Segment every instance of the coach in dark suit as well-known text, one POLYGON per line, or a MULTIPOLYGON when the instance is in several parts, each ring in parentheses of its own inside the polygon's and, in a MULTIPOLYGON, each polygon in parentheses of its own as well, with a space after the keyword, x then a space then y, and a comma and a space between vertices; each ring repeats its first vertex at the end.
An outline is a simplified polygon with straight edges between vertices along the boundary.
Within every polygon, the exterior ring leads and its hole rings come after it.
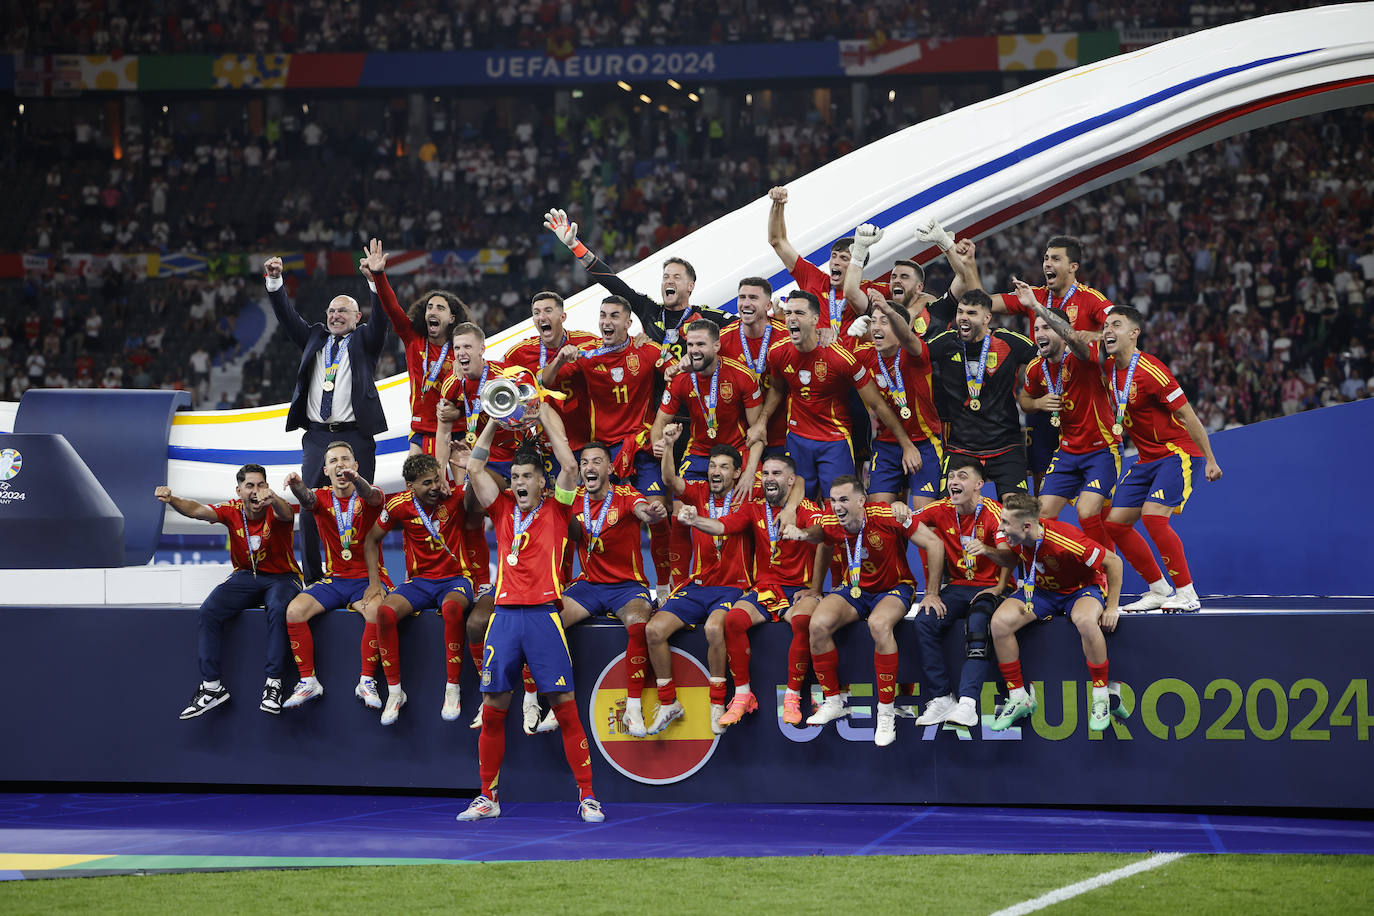
MULTIPOLYGON (((340 440, 351 445, 358 463, 358 474, 368 480, 375 479, 376 435, 388 428, 374 377, 388 331, 387 322, 374 310, 375 321, 360 324, 361 311, 355 298, 339 294, 329 303, 324 323, 307 324, 290 301, 283 287, 281 258, 272 257, 264 265, 267 291, 274 313, 290 338, 303 352, 287 417, 286 430, 303 429, 301 478, 312 488, 325 485, 323 458, 329 444, 340 440)), ((301 524, 305 572, 308 583, 322 578, 318 530, 309 518, 301 524)), ((386 262, 382 254, 380 270, 386 262)))

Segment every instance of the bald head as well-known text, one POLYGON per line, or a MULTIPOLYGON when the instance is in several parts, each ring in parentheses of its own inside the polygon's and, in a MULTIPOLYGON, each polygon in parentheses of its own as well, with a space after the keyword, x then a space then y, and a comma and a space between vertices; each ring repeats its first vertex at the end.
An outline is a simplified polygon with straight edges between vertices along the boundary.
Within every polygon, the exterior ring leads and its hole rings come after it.
POLYGON ((352 296, 340 295, 332 299, 327 309, 326 316, 326 326, 331 334, 344 334, 352 332, 359 323, 361 316, 360 308, 357 302, 352 296))

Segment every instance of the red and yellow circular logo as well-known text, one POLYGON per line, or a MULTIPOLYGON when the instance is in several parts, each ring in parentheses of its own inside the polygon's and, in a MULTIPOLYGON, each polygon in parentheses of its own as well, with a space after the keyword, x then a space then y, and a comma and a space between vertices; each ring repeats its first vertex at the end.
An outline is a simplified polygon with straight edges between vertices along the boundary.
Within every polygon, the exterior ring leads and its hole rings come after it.
MULTIPOLYGON (((593 737, 604 758, 621 774, 640 783, 658 785, 678 782, 697 772, 712 756, 719 738, 710 731, 709 678, 707 669, 691 655, 675 648, 672 652, 672 673, 678 700, 686 710, 685 715, 660 734, 643 738, 631 737, 624 722, 628 682, 628 669, 624 652, 612 659, 598 677, 592 691, 588 719, 593 737)), ((653 677, 650 673, 643 692, 643 714, 646 726, 652 723, 659 704, 653 677)), ((637 660, 637 666, 647 666, 647 659, 637 660)))

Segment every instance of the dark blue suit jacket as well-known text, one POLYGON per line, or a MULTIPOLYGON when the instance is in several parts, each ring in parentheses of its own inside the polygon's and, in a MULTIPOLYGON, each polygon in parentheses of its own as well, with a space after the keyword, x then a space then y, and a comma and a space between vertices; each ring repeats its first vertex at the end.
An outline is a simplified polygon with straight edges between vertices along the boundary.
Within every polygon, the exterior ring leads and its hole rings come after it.
MULTIPOLYGON (((373 436, 386 430, 387 424, 375 381, 375 373, 388 332, 388 326, 374 295, 372 316, 378 320, 359 324, 347 344, 351 371, 352 405, 359 431, 373 436)), ((315 359, 331 335, 322 322, 307 324, 297 311, 283 288, 268 293, 275 315, 290 337, 302 349, 303 353, 287 417, 286 430, 307 428, 309 423, 307 390, 312 378, 315 359)))

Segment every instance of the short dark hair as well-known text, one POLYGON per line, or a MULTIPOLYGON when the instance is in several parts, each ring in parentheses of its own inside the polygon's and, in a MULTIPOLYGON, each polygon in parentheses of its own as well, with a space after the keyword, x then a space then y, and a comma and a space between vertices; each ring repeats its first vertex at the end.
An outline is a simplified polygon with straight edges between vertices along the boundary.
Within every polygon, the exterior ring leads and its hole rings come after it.
POLYGON ((1064 248, 1069 261, 1081 264, 1082 260, 1082 246, 1080 241, 1074 237, 1063 235, 1059 235, 1050 238, 1046 244, 1046 250, 1053 248, 1064 248))
POLYGON ((844 485, 850 485, 860 492, 866 494, 866 488, 861 478, 855 475, 841 475, 833 480, 830 485, 831 491, 836 487, 844 485))
POLYGON ((751 286, 758 287, 764 290, 766 296, 771 297, 773 290, 772 284, 768 279, 758 276, 752 276, 741 279, 737 287, 751 286))
POLYGON ((606 455, 608 460, 613 457, 610 446, 603 442, 594 440, 589 442, 584 446, 579 454, 579 460, 589 450, 595 449, 603 451, 606 455))
POLYGON ((690 263, 681 257, 674 256, 666 259, 661 266, 665 269, 671 264, 676 264, 682 266, 692 282, 696 282, 697 276, 696 271, 690 263))
POLYGON ((411 303, 407 310, 407 317, 413 329, 422 336, 427 336, 428 331, 425 316, 428 302, 437 295, 446 302, 452 315, 452 323, 445 336, 451 337, 453 325, 468 320, 468 309, 460 298, 454 294, 443 290, 434 289, 426 292, 411 303))
POLYGON ((411 484, 426 474, 439 471, 439 465, 433 456, 425 454, 418 454, 407 457, 402 468, 403 479, 407 484, 411 484))
POLYGON ((971 289, 964 292, 959 299, 959 304, 965 304, 983 308, 991 312, 993 305, 990 295, 985 291, 981 289, 971 289))
POLYGON ((554 291, 548 290, 544 290, 535 293, 531 298, 530 303, 531 307, 538 302, 546 299, 553 300, 560 309, 564 309, 564 300, 562 296, 554 291))
POLYGON ((1126 305, 1116 305, 1111 310, 1109 315, 1123 317, 1138 329, 1143 329, 1144 323, 1144 317, 1139 310, 1132 306, 1126 305))
POLYGON ((797 289, 788 294, 788 299, 799 298, 807 302, 811 311, 818 316, 821 314, 821 310, 819 300, 817 296, 809 291, 797 289))
POLYGON ((517 465, 523 465, 532 466, 542 472, 544 468, 544 462, 542 457, 539 452, 533 449, 522 447, 516 451, 510 463, 512 470, 517 465))
POLYGON ((893 267, 904 266, 911 268, 915 273, 919 282, 924 282, 925 276, 925 272, 923 268, 913 260, 905 259, 900 259, 895 261, 893 267))
POLYGON ((257 473, 263 476, 265 481, 267 475, 264 467, 258 464, 250 463, 242 466, 236 473, 236 483, 242 484, 245 480, 248 473, 257 473))
POLYGON ((904 305, 894 300, 887 300, 888 306, 898 315, 903 323, 909 326, 911 321, 910 313, 904 305))
POLYGON ((350 443, 342 440, 336 440, 328 444, 325 450, 325 454, 336 448, 346 448, 356 459, 356 453, 350 443))
POLYGON ((687 324, 686 332, 701 331, 707 332, 714 341, 719 341, 720 337, 720 327, 716 322, 708 318, 698 318, 687 324))
POLYGON ((616 294, 609 294, 602 299, 601 304, 613 304, 624 308, 629 314, 633 314, 633 311, 628 300, 623 296, 616 294))
POLYGON ((1034 518, 1038 517, 1040 513, 1040 503, 1038 498, 1026 493, 1012 493, 1007 495, 1003 503, 1003 515, 1012 514, 1034 518))
POLYGON ((945 471, 946 476, 953 471, 963 468, 967 468, 977 472, 980 478, 986 479, 986 472, 982 461, 973 456, 957 454, 950 454, 945 471))
MULTIPOLYGON (((831 245, 831 254, 832 256, 839 252, 847 251, 851 249, 855 240, 853 237, 845 237, 837 240, 831 245)), ((862 266, 866 266, 870 256, 867 252, 862 266)))
POLYGON ((776 461, 784 464, 795 474, 797 468, 795 460, 789 455, 784 453, 764 456, 759 466, 769 461, 776 461))
POLYGON ((741 468, 743 463, 741 454, 737 449, 730 445, 722 443, 716 445, 711 448, 708 454, 708 463, 711 458, 722 456, 730 458, 736 468, 741 468))

